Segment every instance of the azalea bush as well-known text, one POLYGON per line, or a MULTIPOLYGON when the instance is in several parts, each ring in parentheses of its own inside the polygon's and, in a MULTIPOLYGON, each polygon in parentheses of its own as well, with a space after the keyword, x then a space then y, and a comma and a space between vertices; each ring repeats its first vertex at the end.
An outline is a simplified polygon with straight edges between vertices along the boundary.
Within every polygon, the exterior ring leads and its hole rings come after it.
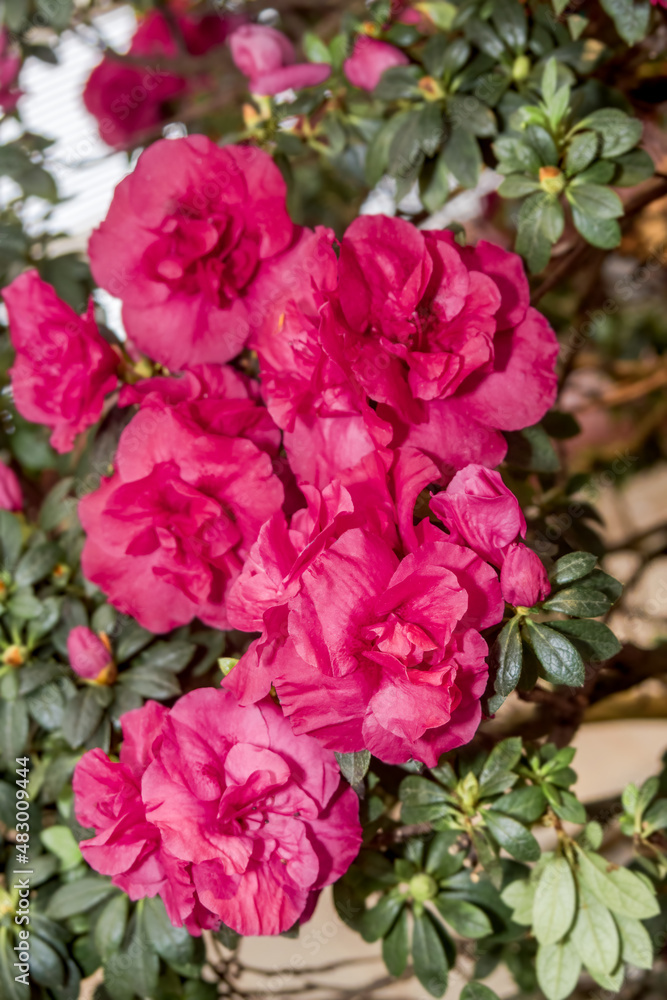
MULTIPOLYGON (((243 938, 306 933, 322 890, 332 893, 339 920, 382 951, 387 976, 358 986, 365 997, 400 978, 435 998, 458 987, 461 1000, 497 1000, 495 970, 511 974, 515 997, 660 997, 666 986, 667 772, 648 774, 613 799, 580 800, 572 742, 582 722, 643 712, 633 693, 667 674, 664 583, 656 585, 645 614, 628 611, 628 595, 665 553, 664 523, 610 546, 598 502, 666 459, 665 287, 659 278, 666 242, 665 3, 484 0, 143 4, 127 53, 104 47, 96 5, 14 0, 4 6, 0 53, 0 104, 5 116, 0 162, 8 179, 0 223, 3 317, 0 416, 0 996, 9 1000, 77 1000, 83 983, 94 1000, 208 1000, 249 997, 243 938), (128 167, 84 253, 67 250, 48 218, 60 199, 52 142, 22 125, 22 73, 26 59, 57 63, 63 30, 100 44, 99 59, 80 97, 99 128, 99 149, 127 152, 128 167), (620 550, 636 555, 626 592, 615 575, 620 550)), ((350 997, 297 966, 294 992, 350 997)))

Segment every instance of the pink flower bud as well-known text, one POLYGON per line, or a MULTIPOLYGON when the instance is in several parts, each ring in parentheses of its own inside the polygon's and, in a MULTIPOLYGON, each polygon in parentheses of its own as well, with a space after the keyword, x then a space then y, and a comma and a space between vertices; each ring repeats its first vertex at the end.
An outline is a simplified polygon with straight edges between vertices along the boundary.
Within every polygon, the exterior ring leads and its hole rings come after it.
POLYGON ((116 676, 116 668, 112 658, 106 637, 102 638, 84 626, 77 626, 70 631, 67 641, 68 653, 72 669, 83 679, 106 685, 112 684, 116 676))
POLYGON ((23 503, 21 489, 17 478, 14 472, 3 463, 0 462, 0 509, 9 510, 21 510, 23 503))
POLYGON ((364 35, 359 37, 356 41, 352 55, 344 62, 343 67, 346 76, 350 83, 364 90, 371 91, 376 87, 385 71, 390 68, 409 64, 410 60, 402 51, 389 44, 364 35))
POLYGON ((320 84, 330 76, 331 66, 326 63, 309 63, 295 64, 295 53, 291 42, 284 34, 268 26, 249 24, 235 30, 229 40, 233 60, 242 73, 249 78, 249 87, 252 93, 263 96, 273 95, 290 88, 297 89, 320 84))
POLYGON ((514 543, 508 549, 501 570, 501 589, 504 600, 515 607, 531 607, 548 596, 551 590, 546 570, 537 554, 522 543, 514 543))

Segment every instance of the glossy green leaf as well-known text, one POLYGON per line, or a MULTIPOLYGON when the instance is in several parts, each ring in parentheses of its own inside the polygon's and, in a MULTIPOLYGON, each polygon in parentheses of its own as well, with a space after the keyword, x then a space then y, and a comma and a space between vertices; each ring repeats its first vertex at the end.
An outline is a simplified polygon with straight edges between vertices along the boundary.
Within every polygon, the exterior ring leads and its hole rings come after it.
POLYGON ((445 921, 450 926, 462 937, 473 939, 482 938, 492 933, 493 929, 489 918, 481 908, 469 902, 451 897, 446 893, 441 893, 434 899, 434 904, 445 921))
POLYGON ((652 942, 649 933, 644 926, 638 919, 627 916, 621 913, 615 913, 614 918, 620 934, 621 950, 621 959, 636 968, 648 970, 652 968, 654 959, 652 942))
POLYGON ((582 658, 574 646, 563 636, 544 625, 539 624, 530 620, 526 620, 525 625, 526 635, 539 662, 543 673, 547 680, 554 684, 578 687, 584 683, 585 675, 585 670, 582 658))
POLYGON ((536 963, 536 969, 539 984, 547 1000, 565 1000, 571 995, 577 984, 581 970, 581 963, 573 945, 568 940, 552 944, 540 944, 537 954, 536 963))
POLYGON ((488 810, 484 812, 485 822, 490 832, 499 845, 507 851, 511 856, 520 861, 536 861, 540 855, 540 848, 533 835, 520 823, 511 817, 497 812, 488 810))
POLYGON ((541 945, 552 945, 563 939, 570 929, 575 918, 577 898, 575 881, 569 864, 565 858, 554 858, 544 867, 536 887, 533 910, 533 928, 535 936, 541 945))
POLYGON ((428 913, 424 912, 420 915, 414 914, 412 949, 413 964, 416 977, 427 992, 436 997, 442 997, 447 989, 449 969, 449 965, 443 943, 431 917, 428 913))
POLYGON ((553 583, 559 586, 565 585, 588 575, 596 566, 597 558, 594 554, 583 552, 572 552, 558 559, 550 573, 550 577, 553 583))
POLYGON ((571 940, 582 961, 587 967, 594 968, 606 974, 612 973, 618 962, 620 955, 620 940, 618 930, 611 913, 583 883, 579 889, 578 911, 571 935, 571 940))
POLYGON ((394 925, 389 932, 383 939, 382 946, 383 959, 390 974, 396 977, 401 976, 405 970, 409 955, 409 932, 407 907, 403 907, 394 925))

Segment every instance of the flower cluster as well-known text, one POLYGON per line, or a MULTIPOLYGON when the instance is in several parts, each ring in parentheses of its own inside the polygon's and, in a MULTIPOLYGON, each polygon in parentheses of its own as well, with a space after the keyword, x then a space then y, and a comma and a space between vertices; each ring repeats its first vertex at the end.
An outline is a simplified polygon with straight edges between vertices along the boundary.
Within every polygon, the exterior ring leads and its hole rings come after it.
POLYGON ((311 739, 295 736, 278 708, 269 700, 244 710, 229 692, 200 690, 184 695, 171 711, 152 701, 122 717, 124 741, 118 763, 113 763, 100 748, 87 752, 77 766, 73 781, 78 822, 95 830, 96 836, 80 844, 86 861, 135 899, 161 895, 173 925, 186 926, 193 935, 221 923, 245 935, 281 933, 311 913, 320 889, 342 876, 356 855, 361 843, 357 794, 342 785, 336 759, 311 739))
MULTIPOLYGON (((505 432, 537 423, 555 399, 556 336, 530 304, 520 258, 488 243, 462 247, 450 232, 424 232, 397 218, 361 217, 338 242, 331 230, 296 227, 286 213, 284 181, 267 153, 248 147, 218 147, 202 136, 155 142, 117 189, 107 218, 89 240, 90 263, 97 282, 121 300, 128 342, 112 350, 95 325, 93 315, 77 318, 33 272, 18 278, 5 293, 17 355, 13 376, 16 405, 25 415, 53 426, 55 446, 65 448, 112 403, 134 409, 118 443, 112 474, 80 502, 84 573, 116 606, 153 632, 166 632, 197 617, 210 626, 260 633, 224 682, 226 691, 190 693, 169 712, 152 705, 124 718, 126 741, 118 766, 94 750, 80 763, 75 783, 80 821, 99 833, 82 848, 89 862, 135 896, 162 894, 173 922, 200 929, 221 920, 245 933, 278 933, 308 911, 313 893, 345 870, 360 841, 351 797, 339 794, 333 752, 369 751, 390 764, 416 759, 433 767, 442 753, 470 741, 479 724, 488 676, 486 629, 501 622, 506 602, 527 607, 546 597, 549 587, 540 559, 522 542, 527 527, 516 500, 493 469, 506 455, 505 432), (143 351, 161 373, 139 380, 148 364, 143 351)), ((74 669, 89 683, 105 684, 114 668, 103 640, 84 629, 73 632, 69 649, 74 669)))
POLYGON ((214 15, 199 17, 185 13, 167 18, 159 9, 153 9, 142 20, 132 39, 127 60, 122 57, 105 56, 89 77, 83 95, 86 108, 97 119, 101 137, 108 145, 122 149, 145 140, 169 117, 170 107, 202 83, 201 79, 189 79, 170 68, 169 63, 177 58, 182 47, 188 55, 200 56, 224 43, 229 33, 231 20, 214 15))

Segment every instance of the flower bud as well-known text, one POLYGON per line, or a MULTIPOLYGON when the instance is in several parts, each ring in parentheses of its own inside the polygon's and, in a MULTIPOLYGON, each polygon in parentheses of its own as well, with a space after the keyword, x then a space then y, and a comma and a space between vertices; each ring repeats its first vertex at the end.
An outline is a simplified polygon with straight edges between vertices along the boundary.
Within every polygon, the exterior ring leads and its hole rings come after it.
POLYGON ((539 179, 541 187, 546 193, 556 195, 560 194, 563 190, 565 186, 565 177, 558 167, 552 166, 545 166, 540 168, 539 173, 539 179))
POLYGON ((98 636, 85 626, 77 626, 68 634, 67 645, 70 664, 75 673, 85 680, 102 685, 112 685, 117 677, 117 669, 111 655, 109 639, 103 632, 98 636))

